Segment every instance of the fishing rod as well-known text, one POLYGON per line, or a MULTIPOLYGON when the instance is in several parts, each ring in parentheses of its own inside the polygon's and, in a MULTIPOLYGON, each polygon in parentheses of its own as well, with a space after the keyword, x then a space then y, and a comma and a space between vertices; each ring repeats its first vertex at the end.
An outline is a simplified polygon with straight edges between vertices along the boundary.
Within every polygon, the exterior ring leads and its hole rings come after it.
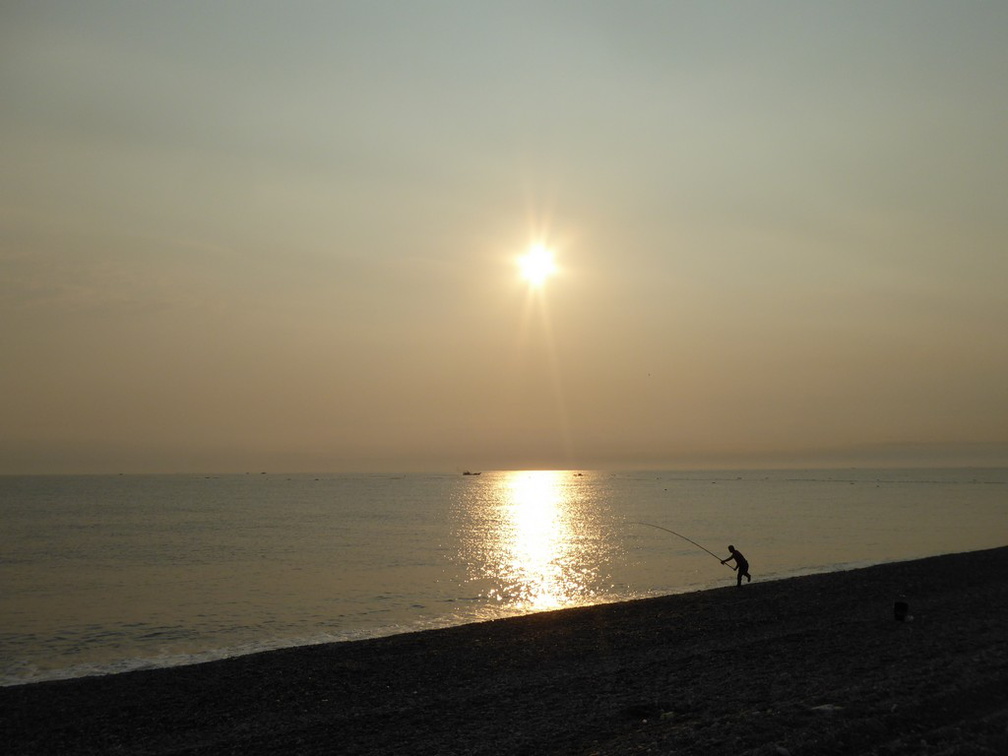
POLYGON ((734 571, 736 569, 734 566, 728 565, 716 554, 700 544, 681 534, 665 527, 651 523, 643 522, 637 522, 636 524, 652 527, 669 533, 685 540, 701 549, 720 561, 734 571))

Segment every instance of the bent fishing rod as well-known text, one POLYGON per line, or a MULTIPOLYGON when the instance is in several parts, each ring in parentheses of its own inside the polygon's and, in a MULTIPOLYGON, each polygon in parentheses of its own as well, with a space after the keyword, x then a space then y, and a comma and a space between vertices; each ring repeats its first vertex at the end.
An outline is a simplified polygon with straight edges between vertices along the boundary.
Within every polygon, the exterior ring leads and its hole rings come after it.
POLYGON ((728 565, 719 556, 700 544, 681 534, 665 527, 651 523, 645 522, 636 522, 635 524, 643 525, 655 528, 669 533, 683 539, 696 546, 720 561, 723 564, 730 567, 734 571, 736 568, 734 566, 728 565))

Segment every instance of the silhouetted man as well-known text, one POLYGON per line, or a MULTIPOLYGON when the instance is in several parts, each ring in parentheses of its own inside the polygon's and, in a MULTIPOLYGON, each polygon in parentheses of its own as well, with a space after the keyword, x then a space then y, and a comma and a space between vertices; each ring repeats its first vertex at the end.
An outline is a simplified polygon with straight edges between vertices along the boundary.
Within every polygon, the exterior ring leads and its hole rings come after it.
POLYGON ((732 544, 728 548, 732 555, 721 561, 722 564, 726 564, 729 560, 734 560, 736 564, 737 578, 737 586, 741 586, 743 576, 746 577, 748 582, 751 582, 751 576, 748 571, 750 566, 747 561, 740 551, 736 550, 732 544))

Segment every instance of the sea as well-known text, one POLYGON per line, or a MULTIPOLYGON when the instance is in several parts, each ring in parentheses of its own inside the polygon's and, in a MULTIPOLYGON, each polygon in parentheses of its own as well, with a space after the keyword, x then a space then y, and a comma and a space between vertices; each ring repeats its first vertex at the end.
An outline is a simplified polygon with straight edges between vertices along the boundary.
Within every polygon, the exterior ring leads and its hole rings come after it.
POLYGON ((1006 545, 1008 536, 1008 469, 757 470, 753 471, 491 471, 445 474, 0 476, 0 685, 9 685, 194 663, 284 647, 355 640, 559 609, 735 585, 735 573, 720 563, 731 543, 747 557, 754 582, 1006 545))

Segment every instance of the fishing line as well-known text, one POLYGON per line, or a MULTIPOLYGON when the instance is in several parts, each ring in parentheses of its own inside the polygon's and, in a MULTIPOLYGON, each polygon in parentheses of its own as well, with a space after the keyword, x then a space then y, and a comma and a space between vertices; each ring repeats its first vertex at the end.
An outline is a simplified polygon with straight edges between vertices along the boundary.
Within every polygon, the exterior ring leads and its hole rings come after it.
POLYGON ((696 546, 720 561, 734 571, 736 569, 734 566, 728 565, 716 554, 700 544, 685 536, 677 532, 656 524, 644 522, 637 522, 633 524, 643 525, 655 528, 669 533, 683 539, 696 546))

